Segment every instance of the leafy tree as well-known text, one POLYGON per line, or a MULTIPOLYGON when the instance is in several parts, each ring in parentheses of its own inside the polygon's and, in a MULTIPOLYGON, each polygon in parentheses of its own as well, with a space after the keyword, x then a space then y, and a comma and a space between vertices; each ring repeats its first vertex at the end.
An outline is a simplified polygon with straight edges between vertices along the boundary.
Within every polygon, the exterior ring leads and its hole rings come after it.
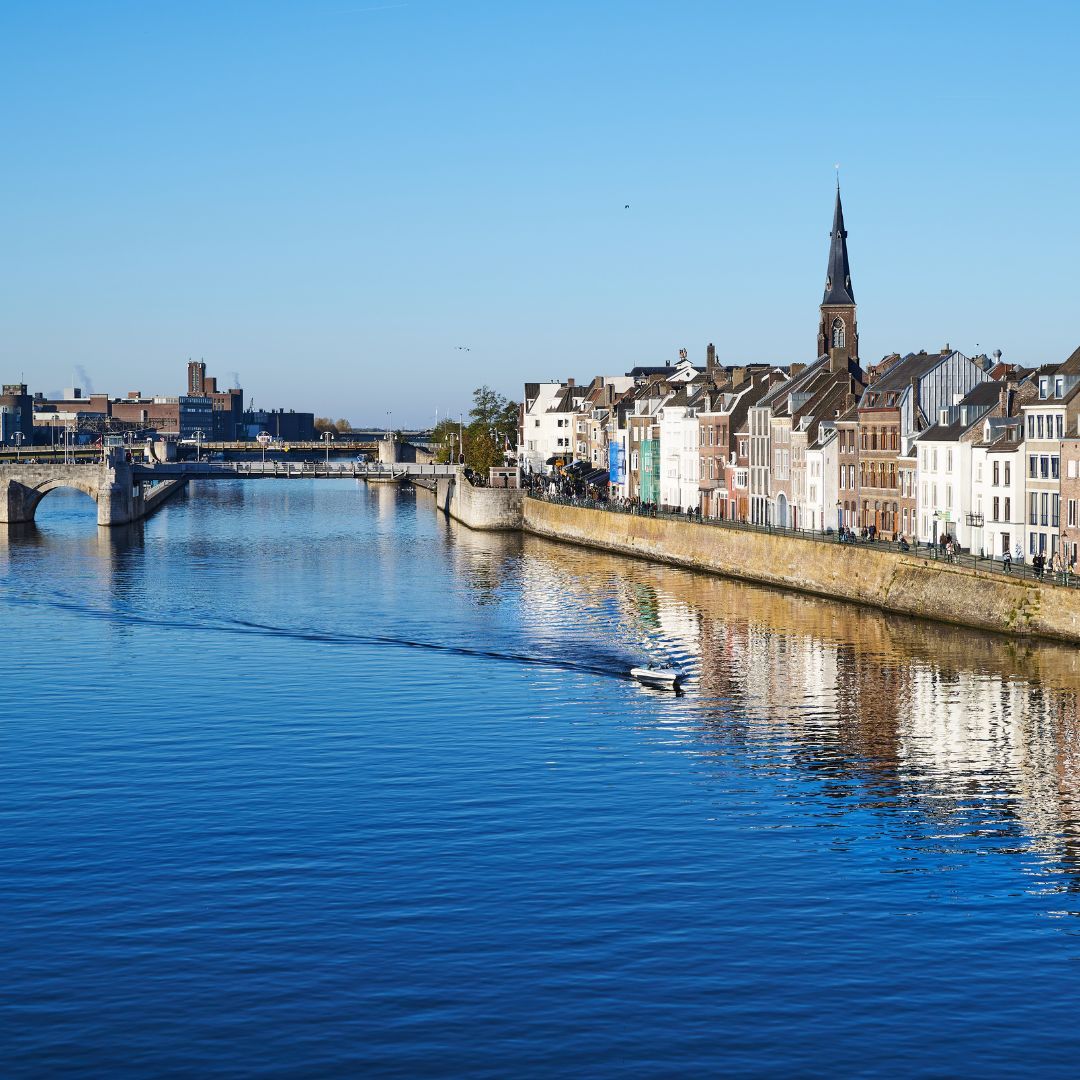
POLYGON ((347 433, 352 431, 352 423, 346 419, 342 418, 337 420, 336 425, 333 425, 336 429, 338 433, 347 433))
POLYGON ((316 417, 314 421, 314 426, 316 430, 320 432, 328 430, 335 430, 334 422, 330 418, 324 417, 316 417))
POLYGON ((503 451, 506 446, 516 447, 520 406, 485 385, 473 391, 474 404, 469 414, 471 421, 469 430, 472 437, 478 438, 482 433, 494 447, 498 460, 492 464, 503 464, 503 451))

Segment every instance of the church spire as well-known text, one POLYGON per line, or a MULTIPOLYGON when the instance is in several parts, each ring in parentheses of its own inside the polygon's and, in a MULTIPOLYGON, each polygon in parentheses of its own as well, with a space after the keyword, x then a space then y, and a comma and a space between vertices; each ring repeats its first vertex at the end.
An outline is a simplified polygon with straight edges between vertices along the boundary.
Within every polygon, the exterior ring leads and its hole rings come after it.
POLYGON ((851 305, 855 303, 851 282, 847 246, 847 232, 844 226, 843 210, 838 179, 826 283, 822 305, 851 305))
POLYGON ((825 292, 821 305, 818 338, 818 357, 829 356, 830 370, 839 371, 846 370, 850 361, 858 361, 858 333, 856 319, 856 306, 851 281, 842 205, 838 180, 825 292))

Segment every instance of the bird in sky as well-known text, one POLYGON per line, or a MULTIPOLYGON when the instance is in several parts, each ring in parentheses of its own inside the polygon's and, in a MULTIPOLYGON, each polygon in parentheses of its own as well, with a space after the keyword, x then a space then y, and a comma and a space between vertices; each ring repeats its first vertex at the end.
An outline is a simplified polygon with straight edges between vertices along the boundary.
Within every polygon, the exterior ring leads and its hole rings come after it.
POLYGON ((456 346, 455 349, 457 351, 471 351, 470 347, 460 346, 456 346))
POLYGON ((625 204, 624 209, 630 209, 630 204, 625 204))

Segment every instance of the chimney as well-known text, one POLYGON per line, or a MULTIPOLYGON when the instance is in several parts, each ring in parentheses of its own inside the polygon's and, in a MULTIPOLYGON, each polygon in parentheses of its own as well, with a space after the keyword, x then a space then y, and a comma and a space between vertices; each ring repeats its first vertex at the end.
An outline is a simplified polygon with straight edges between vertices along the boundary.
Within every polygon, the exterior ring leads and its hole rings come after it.
POLYGON ((745 365, 731 368, 731 380, 733 389, 743 384, 747 379, 748 375, 748 371, 745 365))
POLYGON ((566 385, 569 389, 575 387, 575 378, 567 378, 566 385))
POLYGON ((791 378, 795 378, 805 370, 806 365, 802 363, 792 363, 789 368, 789 373, 791 378))
POLYGON ((716 359, 716 353, 714 343, 708 343, 706 351, 706 370, 707 378, 712 381, 714 374, 716 359))
POLYGON ((136 390, 137 391, 129 391, 127 395, 128 399, 138 399, 142 397, 141 392, 136 390))

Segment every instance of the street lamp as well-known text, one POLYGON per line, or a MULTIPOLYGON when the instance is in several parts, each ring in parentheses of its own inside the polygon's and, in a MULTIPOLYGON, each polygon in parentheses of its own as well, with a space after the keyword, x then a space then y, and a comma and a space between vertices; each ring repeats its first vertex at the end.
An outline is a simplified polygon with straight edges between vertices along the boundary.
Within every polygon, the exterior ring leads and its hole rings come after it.
POLYGON ((16 431, 13 436, 13 439, 16 445, 17 451, 17 462, 20 459, 21 445, 25 437, 22 431, 16 431))
POLYGON ((326 452, 326 467, 328 472, 329 462, 329 452, 330 444, 335 438, 335 434, 328 430, 322 432, 320 437, 325 444, 326 452))
POLYGON ((267 447, 271 444, 273 438, 269 433, 264 430, 255 437, 260 446, 262 451, 262 464, 265 468, 266 454, 267 447))
POLYGON ((201 428, 196 428, 193 433, 195 435, 197 446, 197 457, 196 459, 197 463, 201 461, 201 443, 204 433, 201 428))
POLYGON ((393 438, 392 433, 392 411, 386 411, 387 421, 387 441, 392 441, 393 438))
POLYGON ((842 531, 843 527, 842 514, 842 503, 838 498, 836 504, 838 527, 838 536, 842 531))

